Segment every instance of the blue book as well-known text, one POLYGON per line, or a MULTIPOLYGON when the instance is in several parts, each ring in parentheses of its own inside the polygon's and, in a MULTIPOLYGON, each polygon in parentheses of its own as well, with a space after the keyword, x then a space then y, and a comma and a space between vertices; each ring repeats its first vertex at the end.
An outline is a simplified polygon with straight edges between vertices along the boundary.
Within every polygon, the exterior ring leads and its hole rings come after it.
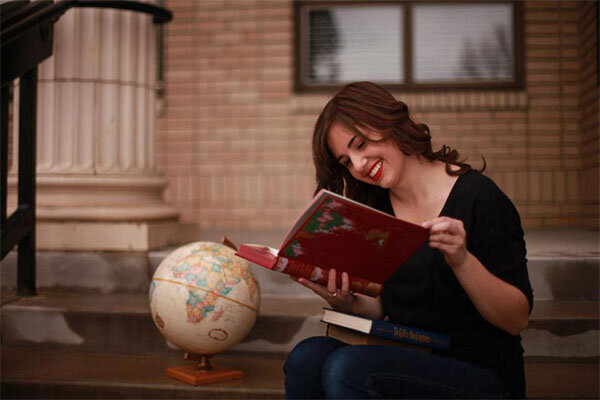
POLYGON ((361 332, 370 335, 392 340, 430 348, 440 350, 448 350, 450 343, 450 337, 442 334, 429 332, 424 330, 386 321, 370 319, 352 314, 334 310, 328 308, 324 308, 325 312, 322 321, 326 323, 335 325, 361 332))

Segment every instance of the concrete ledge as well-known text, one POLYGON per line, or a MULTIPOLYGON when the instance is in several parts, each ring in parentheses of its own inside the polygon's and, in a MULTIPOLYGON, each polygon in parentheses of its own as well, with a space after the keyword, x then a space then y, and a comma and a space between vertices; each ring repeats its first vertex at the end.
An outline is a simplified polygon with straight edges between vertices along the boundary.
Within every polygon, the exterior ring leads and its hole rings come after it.
POLYGON ((251 357, 246 356, 216 355, 212 362, 241 370, 245 376, 241 379, 200 386, 192 386, 165 376, 166 367, 190 363, 183 360, 181 356, 124 355, 74 352, 25 348, 9 348, 2 346, 2 398, 37 398, 41 399, 56 398, 162 398, 166 399, 181 398, 189 399, 276 398, 284 398, 282 358, 273 358, 257 355, 251 357))
MULTIPOLYGON (((166 342, 155 326, 150 316, 147 295, 125 294, 50 294, 21 299, 2 305, 2 341, 8 345, 32 345, 55 346, 93 351, 134 354, 165 353, 181 352, 166 342)), ((540 302, 535 304, 529 327, 522 333, 525 356, 565 358, 574 357, 600 357, 600 350, 598 344, 600 336, 598 302, 540 302)), ((275 296, 264 296, 256 323, 251 332, 242 342, 229 350, 235 352, 251 351, 256 352, 287 353, 300 341, 307 337, 325 334, 325 325, 320 320, 325 302, 318 297, 298 299, 275 296)))
MULTIPOLYGON (((47 290, 85 291, 103 293, 148 293, 150 278, 148 271, 148 260, 145 252, 69 252, 37 251, 36 256, 36 285, 38 289, 47 290)), ((3 290, 16 288, 17 282, 17 252, 10 252, 2 262, 0 273, 3 290)))
POLYGON ((552 299, 571 300, 579 299, 586 300, 598 300, 600 293, 600 257, 584 256, 533 256, 528 259, 528 270, 535 300, 548 300, 552 299))
MULTIPOLYGON (((182 351, 166 341, 155 326, 150 315, 147 295, 129 294, 111 294, 107 295, 87 294, 45 293, 39 296, 18 299, 3 305, 1 314, 2 320, 1 330, 3 344, 12 345, 38 345, 115 353, 134 354, 165 353, 182 353, 182 351)), ((298 342, 307 337, 325 334, 325 325, 320 322, 321 309, 325 304, 320 298, 304 299, 291 299, 268 296, 263 298, 257 320, 251 332, 243 341, 230 349, 232 351, 289 352, 298 342)))
POLYGON ((572 228, 572 229, 525 230, 525 239, 527 247, 527 253, 529 258, 534 257, 594 257, 596 258, 600 256, 600 235, 598 231, 572 228))
POLYGON ((75 221, 71 222, 41 222, 37 223, 36 244, 37 250, 78 251, 144 251, 178 245, 191 241, 197 236, 197 226, 193 224, 182 224, 175 221, 157 222, 94 222, 75 221))
MULTIPOLYGON (((148 225, 150 235, 140 234, 148 240, 147 245, 154 243, 159 249, 136 251, 124 249, 130 248, 135 250, 136 246, 130 246, 127 241, 119 242, 117 236, 110 238, 120 251, 38 251, 37 258, 38 287, 41 289, 108 292, 131 292, 146 293, 150 278, 162 260, 180 244, 195 241, 218 241, 225 234, 237 245, 244 243, 258 243, 278 247, 286 232, 282 231, 255 232, 247 231, 206 230, 197 231, 194 225, 166 224, 148 225), (164 243, 180 243, 177 245, 169 245, 164 243), (184 230, 175 233, 180 227, 184 230)), ((529 271, 536 300, 562 299, 567 300, 583 299, 599 300, 600 260, 595 241, 598 237, 597 232, 576 230, 528 231, 529 271)), ((309 298, 313 296, 311 291, 295 283, 287 276, 253 265, 252 270, 261 287, 263 295, 289 296, 296 298, 309 298)), ((15 255, 11 254, 2 262, 1 277, 3 288, 14 288, 16 284, 16 268, 15 255)), ((109 236, 117 226, 109 227, 107 231, 95 230, 90 224, 88 233, 109 236)), ((129 229, 138 229, 132 223, 122 234, 129 229)))
MULTIPOLYGON (((18 348, 2 346, 2 398, 46 399, 51 398, 158 398, 205 399, 281 399, 285 398, 283 366, 285 357, 265 354, 230 355, 224 354, 214 357, 213 362, 242 370, 245 375, 242 379, 194 387, 167 377, 164 372, 167 367, 186 363, 179 357, 160 355, 142 355, 132 356, 52 350, 41 350, 37 348, 18 348)), ((561 398, 594 399, 599 398, 599 370, 597 362, 526 362, 527 397, 533 399, 561 398)))

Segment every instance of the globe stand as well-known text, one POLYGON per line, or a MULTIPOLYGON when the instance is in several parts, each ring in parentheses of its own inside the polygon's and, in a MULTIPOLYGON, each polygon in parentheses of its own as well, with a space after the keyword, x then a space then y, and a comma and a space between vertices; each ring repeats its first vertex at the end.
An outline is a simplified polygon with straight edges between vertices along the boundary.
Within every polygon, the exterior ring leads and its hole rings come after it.
MULTIPOLYGON (((205 384, 220 382, 230 380, 243 378, 243 371, 219 365, 211 365, 209 358, 212 356, 186 352, 184 356, 184 360, 189 360, 200 361, 196 364, 191 364, 168 367, 165 371, 166 375, 173 378, 195 386, 205 384)), ((236 245, 225 236, 221 236, 221 243, 237 251, 236 245)))
POLYGON ((167 376, 174 378, 195 386, 199 385, 212 383, 241 378, 244 376, 242 371, 215 364, 211 365, 208 355, 203 355, 186 352, 184 358, 186 360, 200 361, 196 364, 190 364, 168 367, 165 372, 167 376))

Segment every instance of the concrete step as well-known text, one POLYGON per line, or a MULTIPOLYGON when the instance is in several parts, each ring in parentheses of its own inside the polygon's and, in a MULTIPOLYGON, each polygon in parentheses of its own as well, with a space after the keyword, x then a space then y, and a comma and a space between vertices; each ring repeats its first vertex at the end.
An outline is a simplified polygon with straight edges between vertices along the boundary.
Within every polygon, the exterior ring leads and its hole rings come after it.
POLYGON ((530 319, 529 326, 522 334, 522 341, 525 351, 525 355, 531 357, 554 357, 558 358, 581 357, 597 358, 600 354, 600 336, 599 301, 561 301, 547 300, 545 301, 536 301, 530 319))
POLYGON ((548 230, 525 230, 525 239, 527 246, 528 270, 536 301, 553 299, 568 300, 599 300, 600 264, 600 237, 598 231, 575 229, 550 229, 548 230))
MULTIPOLYGON (((256 399, 284 398, 283 356, 266 354, 224 354, 216 356, 212 362, 243 370, 244 378, 236 380, 199 386, 191 386, 166 376, 164 370, 168 367, 185 363, 181 358, 162 355, 126 355, 57 350, 43 350, 27 347, 12 347, 2 346, 2 366, 1 388, 3 398, 43 399, 78 398, 148 398, 256 399)), ((528 398, 535 399, 562 398, 595 399, 599 397, 598 362, 552 362, 528 361, 525 366, 528 398)))
POLYGON ((567 300, 598 300, 600 292, 600 258, 589 256, 529 256, 528 261, 528 271, 534 295, 536 300, 550 300, 554 299, 567 300))
POLYGON ((195 399, 263 399, 284 398, 282 356, 273 357, 269 355, 218 355, 210 362, 241 370, 245 376, 241 379, 200 386, 192 386, 166 376, 165 371, 166 367, 187 364, 181 356, 155 355, 127 355, 46 349, 42 351, 28 347, 10 347, 2 346, 2 374, 1 381, 3 398, 34 398, 38 399, 81 398, 93 398, 104 399, 108 398, 195 399))
MULTIPOLYGON (((5 345, 33 345, 58 346, 94 351, 135 354, 162 353, 177 353, 176 349, 164 340, 151 319, 146 295, 126 294, 102 294, 56 293, 48 292, 38 296, 6 301, 2 308, 2 340, 5 345)), ((527 356, 562 358, 578 357, 588 358, 599 357, 599 303, 595 301, 542 301, 535 303, 529 326, 523 333, 523 343, 527 356)), ((322 307, 327 304, 318 297, 293 298, 278 296, 263 296, 258 318, 253 330, 242 342, 233 347, 231 351, 278 352, 284 353, 291 350, 295 344, 306 337, 324 334, 325 325, 320 322, 322 307)))
MULTIPOLYGON (((101 351, 131 354, 181 352, 163 338, 151 319, 147 295, 133 294, 105 294, 44 292, 37 296, 12 299, 6 293, 1 313, 2 344, 60 346, 70 348, 78 348, 88 351, 101 351)), ((258 318, 250 334, 232 349, 236 351, 288 352, 298 342, 307 337, 325 334, 325 325, 320 322, 321 310, 327 304, 319 297, 293 299, 276 296, 263 296, 258 318)))
MULTIPOLYGON (((530 277, 536 300, 599 300, 600 260, 598 232, 582 230, 557 230, 539 231, 526 231, 530 277)), ((37 252, 37 285, 39 289, 93 292, 100 293, 147 293, 151 277, 160 263, 173 249, 165 249, 146 253, 86 252, 37 252)), ((292 281, 286 275, 275 273, 254 265, 252 270, 261 287, 263 295, 283 295, 293 297, 312 297, 311 292, 292 281)), ((242 231, 203 231, 198 240, 218 241, 225 232, 237 245, 244 242, 257 243, 278 247, 285 231, 254 232, 242 231)), ((2 261, 0 280, 4 291, 16 287, 16 255, 13 251, 2 261)))
MULTIPOLYGON (((146 253, 86 252, 37 252, 36 286, 38 290, 63 291, 97 293, 128 293, 147 294, 152 276, 160 263, 174 248, 146 253)), ((287 275, 273 272, 253 264, 251 269, 261 288, 261 293, 267 295, 284 295, 298 297, 312 297, 312 292, 291 280, 287 275)), ((0 280, 3 291, 15 291, 17 281, 17 256, 15 252, 10 252, 2 262, 0 272, 0 280)))
MULTIPOLYGON (((169 254, 171 250, 162 250, 148 253, 121 253, 41 252, 37 253, 37 287, 41 290, 59 290, 104 293, 147 293, 152 275, 162 260, 169 254)), ((572 256, 530 256, 528 262, 529 273, 536 300, 560 299, 565 300, 598 300, 600 292, 600 257, 570 255, 572 256)), ((253 273, 259 284, 264 295, 283 295, 297 297, 312 297, 312 292, 292 281, 287 275, 273 272, 252 264, 253 273)), ((16 286, 16 255, 12 252, 2 263, 2 290, 14 290, 16 286)))

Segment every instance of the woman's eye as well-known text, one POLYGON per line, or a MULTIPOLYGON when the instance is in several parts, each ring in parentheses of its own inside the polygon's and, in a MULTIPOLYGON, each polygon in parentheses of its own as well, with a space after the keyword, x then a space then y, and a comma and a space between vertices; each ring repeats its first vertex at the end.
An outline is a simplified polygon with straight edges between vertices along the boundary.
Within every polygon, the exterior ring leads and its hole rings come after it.
POLYGON ((362 141, 357 147, 357 149, 360 149, 366 145, 366 141, 362 141))
POLYGON ((350 163, 350 159, 348 158, 346 158, 343 162, 342 160, 342 164, 346 167, 349 167, 350 163))

